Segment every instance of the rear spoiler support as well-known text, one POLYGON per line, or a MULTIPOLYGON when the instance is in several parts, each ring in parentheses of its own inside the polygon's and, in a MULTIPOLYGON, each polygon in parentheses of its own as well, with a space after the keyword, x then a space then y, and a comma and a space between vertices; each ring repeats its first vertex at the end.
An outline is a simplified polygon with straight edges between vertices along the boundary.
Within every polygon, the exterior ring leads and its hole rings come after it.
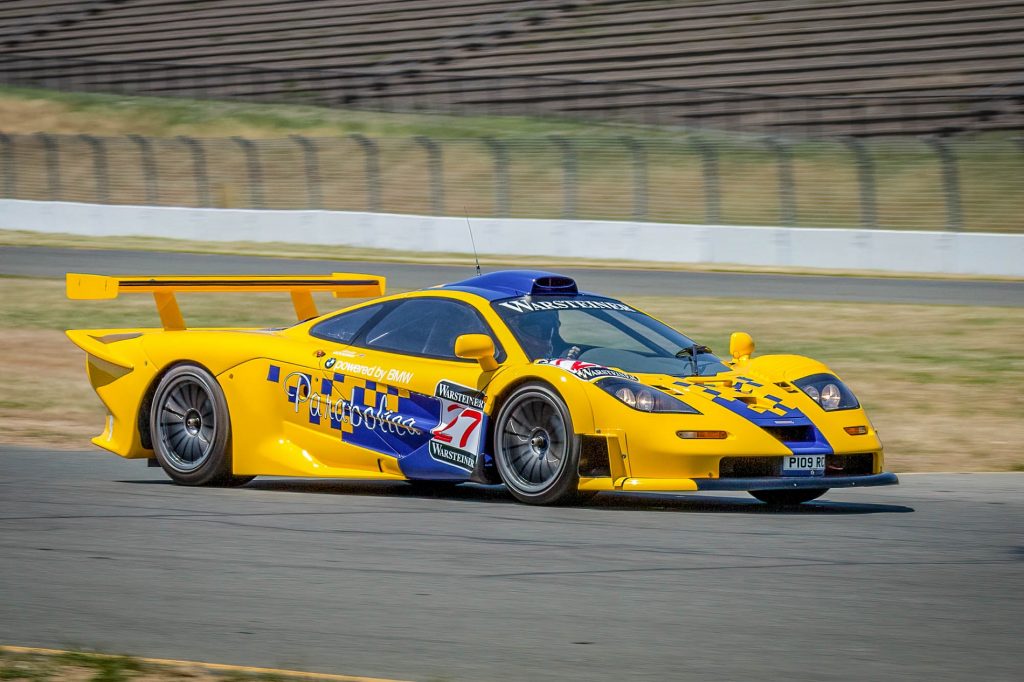
POLYGON ((369 298, 383 295, 385 290, 385 278, 381 276, 349 273, 334 273, 328 276, 188 276, 123 277, 76 273, 68 273, 66 277, 67 297, 74 300, 108 300, 117 298, 120 293, 153 293, 161 322, 165 330, 184 330, 186 326, 175 296, 176 292, 289 292, 299 322, 319 315, 312 293, 316 292, 331 292, 335 298, 369 298))

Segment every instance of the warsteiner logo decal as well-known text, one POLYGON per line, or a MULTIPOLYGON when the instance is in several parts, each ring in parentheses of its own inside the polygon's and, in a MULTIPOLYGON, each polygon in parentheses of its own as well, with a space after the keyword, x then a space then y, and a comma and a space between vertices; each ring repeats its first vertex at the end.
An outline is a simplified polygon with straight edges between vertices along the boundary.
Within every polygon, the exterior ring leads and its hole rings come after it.
POLYGON ((541 359, 536 361, 537 364, 549 365, 554 366, 569 372, 581 379, 588 381, 606 377, 613 377, 637 381, 637 377, 621 371, 595 364, 567 359, 541 359))
POLYGON ((481 410, 484 408, 486 396, 481 392, 474 389, 445 380, 441 380, 438 384, 435 391, 435 395, 440 398, 453 402, 464 404, 481 410))
POLYGON ((627 305, 617 301, 586 298, 560 299, 539 299, 528 297, 500 302, 499 305, 508 310, 517 313, 527 313, 537 311, 579 309, 615 310, 631 312, 635 310, 627 305))
POLYGON ((478 455, 452 447, 436 440, 429 441, 429 454, 433 459, 458 467, 467 471, 472 472, 476 466, 478 455))

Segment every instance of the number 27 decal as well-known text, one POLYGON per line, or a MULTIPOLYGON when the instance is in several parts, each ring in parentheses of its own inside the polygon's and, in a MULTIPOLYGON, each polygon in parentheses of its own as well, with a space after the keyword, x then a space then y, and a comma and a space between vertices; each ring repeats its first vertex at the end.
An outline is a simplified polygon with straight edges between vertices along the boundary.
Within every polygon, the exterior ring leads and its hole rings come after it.
POLYGON ((483 415, 481 411, 450 402, 446 407, 444 419, 440 425, 431 431, 434 438, 439 441, 450 444, 458 448, 478 453, 479 435, 479 427, 483 419, 483 415))

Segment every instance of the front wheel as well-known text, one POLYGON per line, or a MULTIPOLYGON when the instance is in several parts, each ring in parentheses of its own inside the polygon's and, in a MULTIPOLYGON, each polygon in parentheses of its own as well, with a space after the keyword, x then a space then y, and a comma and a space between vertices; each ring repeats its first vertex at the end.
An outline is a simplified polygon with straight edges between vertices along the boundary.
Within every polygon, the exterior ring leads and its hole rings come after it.
POLYGON ((576 499, 579 478, 578 467, 580 452, 580 440, 574 433, 570 414, 561 397, 546 384, 530 383, 517 388, 505 402, 498 414, 494 433, 495 461, 503 482, 515 498, 522 502, 540 505, 566 503, 576 499))
POLYGON ((230 420, 225 397, 215 378, 203 368, 190 364, 175 366, 161 379, 154 396, 150 422, 154 453, 160 465, 174 482, 183 485, 244 485, 254 477, 232 476, 230 445, 230 420))
POLYGON ((819 498, 827 492, 828 488, 815 488, 813 489, 785 490, 760 490, 748 491, 752 496, 765 503, 774 506, 793 506, 819 498))

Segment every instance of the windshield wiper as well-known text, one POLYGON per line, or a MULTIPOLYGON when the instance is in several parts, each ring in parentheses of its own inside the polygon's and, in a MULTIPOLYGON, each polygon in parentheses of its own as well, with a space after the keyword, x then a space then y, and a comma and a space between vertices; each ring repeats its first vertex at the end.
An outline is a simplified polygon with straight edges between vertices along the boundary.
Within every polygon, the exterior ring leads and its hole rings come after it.
POLYGON ((708 354, 712 352, 710 348, 704 345, 696 344, 679 350, 674 357, 680 358, 689 357, 692 370, 691 376, 700 376, 699 372, 697 356, 701 354, 708 354))

